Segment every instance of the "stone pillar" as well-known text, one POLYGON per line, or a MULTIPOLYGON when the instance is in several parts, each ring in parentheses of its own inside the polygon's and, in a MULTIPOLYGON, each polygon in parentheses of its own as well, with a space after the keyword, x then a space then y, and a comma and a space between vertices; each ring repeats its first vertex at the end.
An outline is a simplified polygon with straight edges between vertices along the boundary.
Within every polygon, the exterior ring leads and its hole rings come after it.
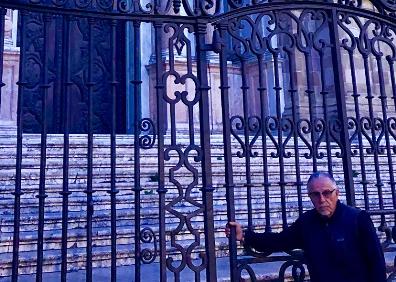
POLYGON ((17 101, 18 88, 16 84, 18 80, 19 68, 19 49, 16 45, 17 23, 18 12, 16 11, 8 10, 5 19, 5 44, 3 68, 3 76, 2 81, 6 84, 2 89, 0 115, 0 131, 3 132, 9 130, 15 130, 16 127, 17 101))

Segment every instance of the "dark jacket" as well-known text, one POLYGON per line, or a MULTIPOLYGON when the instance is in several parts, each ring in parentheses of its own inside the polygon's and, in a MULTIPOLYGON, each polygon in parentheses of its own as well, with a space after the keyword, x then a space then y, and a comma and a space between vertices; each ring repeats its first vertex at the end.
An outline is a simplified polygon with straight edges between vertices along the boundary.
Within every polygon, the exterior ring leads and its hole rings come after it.
POLYGON ((386 281, 386 275, 384 255, 373 224, 368 214, 364 211, 350 207, 338 202, 334 215, 330 218, 324 218, 314 209, 306 212, 297 219, 291 226, 280 233, 255 233, 249 230, 245 234, 245 244, 259 251, 268 253, 298 249, 304 250, 304 254, 312 282, 381 282, 386 281))

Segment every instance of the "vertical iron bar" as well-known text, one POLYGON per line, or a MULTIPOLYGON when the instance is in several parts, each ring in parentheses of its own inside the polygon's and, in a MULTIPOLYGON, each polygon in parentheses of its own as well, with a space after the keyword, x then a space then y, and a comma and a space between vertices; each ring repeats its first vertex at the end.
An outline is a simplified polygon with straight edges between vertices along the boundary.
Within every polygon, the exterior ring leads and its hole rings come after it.
POLYGON ((163 25, 162 22, 154 22, 155 36, 155 44, 156 66, 156 93, 157 111, 158 143, 158 173, 159 177, 158 182, 158 187, 157 191, 159 195, 159 215, 160 261, 160 281, 163 282, 167 281, 166 270, 167 270, 166 263, 166 236, 165 232, 166 228, 165 217, 165 193, 168 191, 165 187, 164 162, 164 135, 165 131, 164 124, 165 114, 163 101, 164 97, 165 85, 162 76, 164 72, 164 68, 162 58, 162 29, 163 25))
POLYGON ((176 102, 174 101, 170 101, 172 102, 168 102, 169 104, 170 120, 170 124, 171 142, 171 146, 177 146, 176 143, 177 138, 176 133, 176 102))
POLYGON ((367 188, 368 184, 366 173, 365 159, 364 154, 364 146, 362 136, 362 129, 360 121, 361 121, 360 109, 359 104, 359 97, 362 96, 358 93, 357 86, 355 64, 353 57, 353 50, 348 50, 349 59, 351 70, 352 82, 353 92, 352 96, 354 100, 354 105, 356 117, 356 129, 358 133, 359 154, 360 164, 360 168, 362 176, 362 180, 361 183, 363 187, 364 198, 365 210, 369 210, 370 206, 369 205, 369 197, 367 188))
MULTIPOLYGON (((383 184, 381 180, 381 177, 379 169, 379 159, 377 147, 379 146, 375 131, 375 121, 373 107, 373 101, 374 97, 372 93, 371 83, 369 75, 370 74, 369 65, 368 54, 363 54, 364 66, 366 76, 366 80, 367 94, 366 98, 368 101, 369 110, 369 114, 371 125, 371 133, 373 148, 374 161, 376 177, 376 183, 375 185, 378 189, 378 194, 379 206, 382 211, 384 206, 382 195, 382 188, 383 184)), ((385 226, 385 215, 381 214, 381 226, 385 226)))
MULTIPOLYGON (((380 86, 380 94, 379 98, 381 102, 382 111, 383 119, 383 123, 385 135, 386 147, 388 163, 390 182, 393 199, 394 201, 395 191, 395 185, 394 172, 391 147, 389 132, 387 120, 388 120, 387 111, 388 106, 387 105, 387 99, 385 87, 385 83, 383 71, 382 60, 381 55, 377 55, 376 58, 378 70, 378 75, 380 86)), ((380 165, 376 170, 380 171, 380 165)), ((378 197, 381 199, 382 195, 378 197)), ((380 145, 378 144, 378 150, 380 145)))
POLYGON ((298 128, 299 116, 297 112, 297 108, 296 95, 298 92, 296 88, 295 76, 293 75, 296 69, 295 62, 295 54, 293 50, 287 52, 288 54, 289 60, 290 86, 289 92, 290 94, 292 107, 293 127, 293 131, 294 147, 295 155, 296 177, 297 194, 298 200, 298 205, 299 215, 302 215, 303 211, 302 194, 302 186, 303 184, 301 180, 300 164, 300 160, 298 136, 298 128))
POLYGON ((62 53, 64 57, 62 69, 62 81, 64 84, 62 88, 64 100, 64 111, 63 120, 64 118, 63 131, 64 146, 63 155, 63 188, 61 193, 62 197, 62 240, 61 255, 62 259, 61 266, 61 282, 67 282, 67 260, 68 218, 68 198, 71 193, 69 190, 69 149, 70 141, 69 143, 70 125, 70 87, 72 84, 70 77, 70 62, 71 58, 70 37, 70 16, 64 16, 63 21, 63 46, 62 53))
POLYGON ((4 61, 3 63, 4 57, 4 48, 5 28, 5 16, 7 12, 8 11, 4 8, 1 8, 0 6, 0 111, 1 109, 1 105, 2 89, 5 85, 3 81, 3 67, 4 61))
MULTIPOLYGON (((326 83, 324 67, 325 67, 324 57, 325 47, 323 47, 319 50, 320 62, 321 84, 321 90, 320 94, 322 95, 323 100, 323 104, 324 126, 323 130, 325 130, 326 142, 327 164, 328 168, 328 172, 333 175, 333 165, 331 153, 330 131, 330 123, 328 119, 328 113, 327 102, 328 92, 326 88, 326 83)), ((318 148, 319 150, 319 145, 318 148)))
POLYGON ((311 53, 313 49, 308 47, 304 55, 305 59, 306 71, 307 89, 306 92, 308 96, 309 106, 309 114, 311 133, 312 151, 313 171, 316 172, 317 170, 317 159, 315 151, 317 138, 315 131, 316 116, 315 109, 316 104, 315 93, 312 83, 313 78, 312 77, 313 70, 312 63, 312 57, 311 53))
POLYGON ((207 32, 207 21, 203 21, 197 23, 196 32, 197 60, 197 71, 200 85, 198 90, 201 98, 199 102, 200 130, 200 135, 202 154, 202 182, 203 186, 202 190, 203 202, 205 208, 204 217, 205 239, 205 244, 207 260, 206 277, 207 281, 216 282, 217 280, 214 228, 213 205, 213 192, 211 158, 210 132, 209 111, 209 105, 208 92, 210 88, 208 84, 207 69, 207 60, 206 51, 201 47, 205 45, 205 36, 207 32))
POLYGON ((390 71, 391 82, 392 88, 392 98, 394 101, 394 106, 396 112, 396 81, 395 74, 394 61, 391 59, 388 60, 390 71))
POLYGON ((118 84, 117 77, 117 27, 118 23, 117 20, 111 20, 110 24, 111 28, 111 55, 112 59, 111 72, 111 105, 112 109, 111 126, 111 134, 110 139, 111 146, 110 150, 111 158, 111 186, 109 191, 111 204, 111 281, 114 282, 117 280, 117 221, 116 196, 119 192, 116 186, 116 144, 117 106, 117 88, 118 84))
POLYGON ((249 133, 249 100, 248 93, 249 87, 247 83, 246 72, 246 61, 243 59, 241 59, 241 70, 242 86, 241 86, 243 101, 243 113, 244 125, 245 158, 245 162, 246 182, 245 186, 247 190, 247 197, 248 219, 248 229, 252 229, 253 224, 252 215, 252 195, 251 190, 252 186, 251 177, 251 164, 250 160, 251 154, 250 142, 249 133))
MULTIPOLYGON (((225 174, 226 201, 227 203, 227 219, 230 223, 235 221, 235 204, 233 172, 231 142, 230 106, 229 96, 228 71, 227 64, 226 47, 223 40, 219 57, 220 61, 220 88, 223 131, 224 152, 225 174)), ((237 264, 237 248, 235 228, 232 228, 229 239, 230 265, 230 281, 237 281, 238 277, 237 264)), ((226 31, 227 25, 228 24, 222 23, 219 26, 220 37, 224 39, 226 31)))
POLYGON ((341 124, 340 140, 344 150, 343 161, 344 180, 346 193, 347 205, 355 206, 355 193, 352 172, 351 150, 350 146, 349 137, 345 95, 343 72, 343 68, 340 50, 341 50, 339 41, 338 22, 337 11, 334 7, 331 11, 331 23, 329 24, 330 36, 330 44, 332 44, 332 60, 334 72, 334 81, 337 105, 338 118, 341 124))
POLYGON ((21 198, 23 194, 21 187, 22 154, 23 134, 23 100, 24 89, 27 84, 26 80, 25 61, 25 45, 27 36, 26 31, 26 20, 28 13, 24 10, 20 10, 21 18, 21 33, 20 51, 21 49, 20 58, 19 71, 18 92, 17 121, 17 140, 16 163, 16 170, 15 191, 13 194, 15 198, 14 207, 14 218, 13 241, 13 249, 12 272, 12 282, 18 282, 19 253, 20 239, 20 220, 21 198))
POLYGON ((87 227, 86 233, 87 237, 86 254, 87 255, 86 262, 86 282, 92 282, 92 219, 94 210, 93 201, 93 187, 92 183, 93 177, 93 130, 92 126, 93 112, 93 87, 95 83, 93 81, 93 56, 94 52, 93 33, 93 25, 95 21, 93 18, 88 18, 88 26, 89 30, 88 35, 88 51, 89 56, 88 61, 88 81, 86 85, 88 89, 88 139, 87 170, 87 188, 84 192, 86 193, 87 201, 86 205, 87 211, 87 227))
POLYGON ((281 108, 280 101, 281 103, 280 96, 280 92, 283 88, 280 86, 279 65, 279 55, 276 51, 273 54, 274 77, 275 81, 275 86, 272 88, 275 90, 276 98, 276 118, 278 122, 278 135, 279 157, 279 162, 280 178, 279 183, 281 192, 281 196, 282 222, 283 228, 287 228, 288 224, 287 225, 286 202, 286 190, 285 192, 286 187, 284 165, 284 151, 282 133, 283 135, 282 128, 282 117, 281 108))
POLYGON ((62 120, 64 119, 62 111, 62 102, 65 100, 64 93, 62 82, 62 80, 64 73, 62 67, 63 62, 62 62, 64 54, 63 52, 64 48, 63 47, 64 41, 63 33, 64 23, 63 17, 59 15, 54 15, 54 27, 55 37, 53 43, 51 43, 55 45, 54 56, 54 67, 56 75, 53 84, 53 93, 54 93, 52 101, 52 106, 54 110, 50 112, 49 118, 49 127, 48 129, 50 132, 57 133, 63 132, 62 124, 62 120))
POLYGON ((140 91, 141 91, 140 66, 140 54, 141 52, 140 31, 141 21, 133 21, 134 33, 134 78, 133 82, 134 90, 134 129, 134 179, 135 207, 135 281, 141 281, 141 246, 140 239, 141 241, 140 232, 141 222, 140 218, 141 208, 140 210, 141 194, 142 190, 140 180, 140 145, 139 141, 140 133, 140 123, 141 95, 140 91))
POLYGON ((262 140, 263 160, 263 170, 264 180, 263 187, 264 185, 265 203, 265 232, 271 232, 272 228, 271 229, 270 206, 269 188, 270 186, 268 175, 269 175, 268 170, 267 142, 266 122, 268 115, 268 99, 266 94, 267 92, 266 86, 266 82, 264 78, 265 73, 264 60, 263 55, 258 55, 259 77, 259 86, 258 90, 260 95, 260 99, 261 129, 262 140))
POLYGON ((42 128, 41 137, 40 171, 39 194, 35 197, 39 199, 38 235, 37 252, 36 282, 42 281, 43 263, 43 254, 44 234, 45 198, 47 197, 45 189, 46 166, 47 134, 47 103, 49 84, 48 78, 49 56, 50 41, 49 34, 50 24, 52 16, 48 14, 43 14, 44 30, 44 43, 42 55, 43 57, 43 65, 41 77, 42 82, 41 86, 42 90, 42 104, 41 112, 42 116, 41 123, 42 128))
MULTIPOLYGON (((392 88, 392 98, 394 102, 395 112, 396 110, 396 82, 395 75, 394 62, 392 58, 389 58, 388 62, 390 71, 391 82, 392 88)), ((392 196, 393 208, 396 209, 396 193, 395 189, 392 189, 392 196)), ((395 223, 396 221, 396 214, 395 216, 395 223)))

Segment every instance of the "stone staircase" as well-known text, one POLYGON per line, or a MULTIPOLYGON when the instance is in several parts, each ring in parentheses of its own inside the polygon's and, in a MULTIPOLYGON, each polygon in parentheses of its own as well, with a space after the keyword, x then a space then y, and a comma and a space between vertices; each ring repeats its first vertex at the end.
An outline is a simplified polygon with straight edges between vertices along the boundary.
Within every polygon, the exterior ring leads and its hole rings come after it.
MULTIPOLYGON (((87 135, 71 135, 70 140, 69 181, 70 195, 68 201, 68 270, 74 271, 85 268, 86 250, 86 220, 87 210, 85 189, 87 181, 87 135)), ((20 230, 20 262, 19 273, 27 274, 36 272, 38 209, 38 191, 40 175, 40 135, 25 134, 23 140, 22 187, 20 230)), ((63 147, 63 135, 48 135, 45 187, 48 196, 45 200, 44 255, 44 272, 60 271, 62 232, 62 192, 63 147)), ((117 217, 117 265, 134 265, 134 226, 135 222, 134 159, 133 136, 117 135, 116 185, 119 192, 116 197, 117 217)), ((92 230, 93 234, 93 267, 106 267, 110 265, 111 226, 110 217, 110 137, 103 135, 94 135, 93 175, 94 207, 92 230)), ((15 131, 0 132, 0 276, 9 276, 11 272, 14 213, 15 165, 16 151, 16 140, 15 131)), ((182 257, 170 244, 170 231, 175 229, 181 221, 164 209, 160 209, 157 188, 158 167, 157 147, 149 149, 140 151, 140 180, 142 188, 140 207, 141 229, 149 226, 158 236, 159 224, 159 211, 166 212, 167 253, 176 260, 182 257)), ((227 220, 226 201, 224 183, 224 157, 222 136, 212 135, 211 140, 211 147, 214 193, 213 205, 217 255, 220 257, 228 255, 228 242, 223 232, 227 220)), ((260 140, 256 141, 255 146, 258 156, 251 159, 250 169, 253 218, 258 231, 263 229, 265 217, 264 208, 264 194, 263 159, 260 140)), ((241 150, 238 142, 234 139, 232 145, 233 156, 233 169, 235 185, 235 207, 237 219, 244 224, 247 224, 247 196, 245 159, 236 157, 236 152, 241 150)), ((269 156, 276 149, 268 138, 268 150, 271 220, 274 230, 278 230, 281 225, 281 207, 279 181, 279 159, 269 156)), ((298 215, 296 189, 296 168, 294 155, 290 158, 284 158, 284 168, 286 185, 287 217, 290 224, 298 215)), ((167 204, 180 195, 174 184, 169 181, 169 170, 177 164, 178 158, 176 154, 171 154, 170 160, 165 162, 166 187, 168 191, 165 197, 167 204)), ((370 184, 370 200, 374 208, 378 202, 375 186, 375 174, 372 157, 366 157, 366 166, 370 184)), ((304 184, 312 170, 312 160, 303 157, 308 151, 300 141, 300 170, 304 184)), ((192 173, 183 167, 175 172, 175 179, 181 184, 184 196, 188 185, 193 181, 192 173)), ((200 162, 195 164, 191 153, 190 163, 197 169, 198 176, 197 183, 191 191, 191 198, 202 204, 200 189, 202 185, 200 162)), ((195 240, 185 223, 180 233, 176 236, 178 244, 187 247, 195 240)), ((200 208, 183 200, 172 208, 187 215, 200 208)), ((333 167, 337 180, 343 180, 342 160, 335 157, 336 149, 332 150, 333 167)), ((203 233, 203 214, 191 218, 193 228, 203 233)), ((389 185, 385 185, 383 189, 386 206, 391 208, 391 194, 389 185)), ((381 174, 386 180, 389 171, 385 154, 380 159, 385 171, 381 174)), ((204 241, 201 236, 201 245, 193 251, 192 258, 198 258, 200 252, 204 250, 204 241)), ((188 137, 181 135, 176 142, 184 149, 189 142, 188 137)), ((327 171, 327 158, 318 160, 320 170, 327 171)), ((358 204, 362 204, 361 188, 357 178, 357 194, 358 204)), ((310 208, 309 199, 303 196, 304 209, 310 208)), ((287 149, 293 152, 293 140, 289 140, 287 149)), ((153 244, 143 244, 142 247, 153 248, 153 244)), ((165 144, 171 143, 168 135, 165 140, 165 144)), ((356 165, 357 174, 361 169, 356 165)), ((358 163, 358 157, 353 158, 358 163)))

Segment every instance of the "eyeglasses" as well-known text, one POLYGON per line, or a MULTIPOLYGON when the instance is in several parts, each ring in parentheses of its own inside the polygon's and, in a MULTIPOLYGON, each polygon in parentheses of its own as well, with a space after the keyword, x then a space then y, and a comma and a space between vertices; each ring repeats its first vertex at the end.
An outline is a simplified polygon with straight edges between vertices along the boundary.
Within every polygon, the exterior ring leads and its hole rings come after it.
POLYGON ((332 194, 336 189, 332 189, 334 190, 326 190, 322 192, 315 191, 313 192, 309 192, 308 195, 312 198, 319 199, 321 195, 325 198, 330 198, 332 194))

